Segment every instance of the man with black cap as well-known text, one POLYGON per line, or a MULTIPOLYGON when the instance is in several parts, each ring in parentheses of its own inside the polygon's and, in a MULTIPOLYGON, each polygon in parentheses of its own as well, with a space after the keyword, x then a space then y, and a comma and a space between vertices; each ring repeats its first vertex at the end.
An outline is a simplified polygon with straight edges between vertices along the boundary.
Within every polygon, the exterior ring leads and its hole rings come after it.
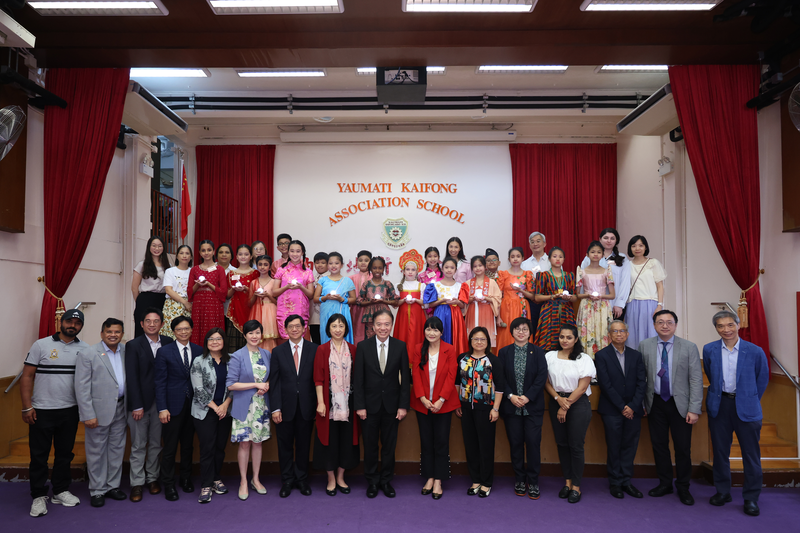
POLYGON ((80 504, 79 499, 69 492, 71 460, 79 421, 79 414, 74 385, 75 366, 78 352, 90 346, 77 338, 84 324, 84 315, 79 309, 70 309, 63 314, 60 321, 60 331, 52 336, 40 339, 33 344, 26 358, 20 385, 23 421, 29 424, 29 444, 31 460, 29 470, 31 493, 33 500, 30 515, 35 517, 47 514, 48 486, 48 458, 52 444, 54 451, 54 462, 52 471, 53 503, 70 507, 80 504))

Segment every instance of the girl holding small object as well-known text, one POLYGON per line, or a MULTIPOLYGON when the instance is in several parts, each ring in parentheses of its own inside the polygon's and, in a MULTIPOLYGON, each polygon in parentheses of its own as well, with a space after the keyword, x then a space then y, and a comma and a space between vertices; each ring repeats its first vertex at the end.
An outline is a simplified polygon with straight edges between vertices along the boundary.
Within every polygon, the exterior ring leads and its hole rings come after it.
POLYGON ((603 245, 598 241, 593 241, 589 246, 586 254, 590 264, 584 268, 578 266, 576 276, 576 288, 581 293, 576 295, 580 300, 576 323, 579 332, 579 336, 584 352, 588 353, 593 359, 596 352, 610 344, 609 327, 613 318, 611 303, 615 298, 615 288, 613 275, 610 265, 604 268, 599 265, 604 253, 603 245))
MULTIPOLYGON (((356 263, 357 267, 357 272, 349 277, 354 285, 357 297, 359 296, 362 286, 372 277, 369 266, 372 259, 372 253, 366 250, 362 250, 358 252, 356 263)), ((353 325, 352 332, 353 343, 357 345, 360 342, 365 339, 364 325, 362 321, 364 309, 361 305, 356 305, 351 308, 352 324, 353 325)))
MULTIPOLYGON (((356 302, 356 291, 352 280, 342 275, 343 257, 337 252, 331 252, 327 257, 328 275, 319 277, 313 299, 320 303, 320 324, 327 325, 330 318, 336 314, 340 314, 347 318, 345 341, 351 344, 353 339, 350 306, 356 302)), ((325 331, 320 327, 320 339, 323 345, 331 340, 327 327, 325 331)))
MULTIPOLYGON (((631 290, 631 262, 623 253, 619 252, 618 247, 620 240, 619 234, 615 228, 605 228, 600 232, 598 241, 602 244, 604 251, 603 257, 599 264, 601 268, 611 267, 615 285, 615 299, 610 301, 614 318, 623 320, 628 296, 631 290)), ((585 257, 580 265, 585 268, 589 265, 589 258, 585 257)))
POLYGON ((252 251, 249 245, 240 244, 235 252, 239 267, 228 272, 228 296, 230 303, 226 312, 226 316, 234 327, 227 330, 227 342, 228 348, 233 353, 245 345, 245 340, 242 334, 242 326, 248 320, 250 313, 250 307, 249 303, 250 297, 250 283, 259 277, 259 272, 251 267, 252 251))
POLYGON ((510 265, 509 271, 499 271, 498 285, 503 294, 502 302, 500 308, 500 320, 497 331, 497 350, 514 343, 513 335, 508 326, 515 318, 522 317, 530 320, 530 311, 527 299, 533 299, 533 292, 534 278, 532 273, 521 268, 524 253, 521 247, 514 247, 509 250, 508 258, 510 265))
POLYGON ((192 318, 194 325, 192 332, 191 342, 203 347, 206 334, 211 328, 224 328, 224 322, 223 305, 226 299, 228 291, 227 277, 224 269, 215 264, 214 255, 214 243, 208 239, 200 242, 199 253, 203 260, 202 264, 194 266, 190 271, 188 285, 188 299, 192 304, 192 318))
POLYGON ((369 267, 372 277, 362 285, 357 302, 363 308, 362 323, 364 327, 365 340, 374 336, 373 325, 373 317, 376 312, 381 309, 389 310, 390 305, 397 306, 397 297, 394 286, 390 281, 383 279, 383 274, 385 270, 386 266, 385 260, 379 256, 375 256, 370 260, 369 267))
POLYGON ((272 279, 271 274, 272 258, 267 255, 262 255, 254 259, 260 276, 250 282, 249 300, 250 310, 249 320, 256 320, 263 325, 262 332, 262 340, 259 347, 271 352, 276 345, 279 337, 277 326, 277 302, 272 292, 272 279))
POLYGON ((163 308, 164 321, 159 334, 175 338, 174 334, 170 326, 172 320, 179 316, 191 317, 192 304, 188 299, 188 282, 193 254, 191 248, 187 245, 182 245, 177 249, 175 266, 165 270, 163 287, 167 295, 163 308))
POLYGON ((543 303, 540 315, 540 320, 534 344, 545 350, 554 350, 559 348, 558 339, 560 328, 565 325, 575 326, 575 315, 572 302, 576 301, 575 290, 575 275, 570 272, 564 272, 562 268, 565 257, 563 250, 557 247, 552 247, 549 256, 551 265, 550 269, 537 275, 535 285, 535 301, 543 303))
POLYGON ((434 309, 433 315, 441 320, 444 327, 442 340, 453 346, 456 354, 465 353, 468 349, 466 329, 462 310, 466 308, 467 302, 459 299, 462 284, 454 280, 458 265, 456 258, 448 257, 442 263, 443 279, 439 281, 426 285, 423 296, 423 302, 434 309))
MULTIPOLYGON (((289 261, 276 270, 272 287, 273 294, 277 299, 277 323, 279 335, 283 339, 289 339, 284 324, 287 317, 292 314, 299 314, 307 325, 310 313, 310 300, 314 293, 314 280, 312 270, 306 267, 306 250, 304 244, 298 240, 292 240, 288 248, 289 261)), ((304 338, 310 340, 308 329, 306 328, 304 338)))
POLYGON ((418 273, 424 264, 422 256, 416 250, 412 249, 402 255, 400 259, 400 266, 403 270, 403 280, 397 287, 400 305, 398 309, 393 335, 396 338, 405 342, 408 347, 415 347, 424 341, 424 326, 427 316, 423 308, 423 292, 425 285, 418 280, 418 273))
POLYGON ((500 322, 499 313, 502 296, 500 289, 497 283, 486 275, 486 260, 481 256, 476 256, 471 259, 472 270, 474 277, 467 282, 462 284, 460 299, 467 301, 466 320, 466 330, 471 331, 477 327, 484 327, 489 333, 490 346, 494 346, 496 342, 497 327, 500 322))

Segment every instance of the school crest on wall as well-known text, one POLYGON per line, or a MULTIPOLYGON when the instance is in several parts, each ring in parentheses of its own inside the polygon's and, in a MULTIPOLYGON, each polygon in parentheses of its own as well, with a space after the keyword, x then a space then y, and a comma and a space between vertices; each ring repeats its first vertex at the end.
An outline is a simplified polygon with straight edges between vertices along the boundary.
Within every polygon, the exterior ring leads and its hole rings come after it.
POLYGON ((388 248, 396 250, 402 248, 410 241, 410 237, 408 229, 409 225, 407 220, 403 218, 396 219, 386 219, 383 223, 383 230, 381 233, 381 238, 388 248))

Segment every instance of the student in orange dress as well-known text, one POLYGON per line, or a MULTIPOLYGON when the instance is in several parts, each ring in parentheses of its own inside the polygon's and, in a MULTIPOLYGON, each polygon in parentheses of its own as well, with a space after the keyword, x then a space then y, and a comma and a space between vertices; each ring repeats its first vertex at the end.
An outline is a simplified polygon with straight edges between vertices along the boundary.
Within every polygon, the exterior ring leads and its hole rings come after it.
POLYGON ((250 284, 260 276, 259 272, 251 267, 252 251, 249 245, 240 244, 235 252, 239 267, 228 272, 228 297, 230 301, 226 314, 233 327, 227 331, 227 347, 232 352, 237 351, 246 344, 242 331, 243 324, 249 319, 250 311, 250 284))
POLYGON ((502 323, 498 326, 497 339, 497 350, 515 342, 512 333, 507 326, 516 318, 521 317, 530 319, 530 311, 527 300, 534 298, 533 288, 534 278, 532 272, 523 270, 520 266, 523 260, 523 251, 521 247, 515 247, 509 250, 508 259, 511 266, 508 271, 500 271, 498 277, 498 285, 503 294, 502 302, 500 308, 500 316, 502 323))
POLYGON ((499 313, 502 295, 498 284, 486 274, 486 260, 481 256, 474 256, 471 260, 473 278, 462 284, 460 299, 468 303, 465 315, 467 331, 471 331, 476 327, 485 327, 489 333, 491 346, 496 345, 496 330, 500 323, 499 313))
MULTIPOLYGON (((359 271, 350 276, 355 288, 355 292, 357 297, 359 296, 364 283, 372 278, 369 267, 372 256, 371 252, 365 250, 358 252, 356 264, 359 271)), ((362 320, 364 312, 364 308, 360 305, 356 304, 351 307, 351 314, 353 329, 353 344, 357 345, 366 338, 364 326, 362 320)))
POLYGON ((422 257, 416 250, 412 249, 402 255, 400 259, 400 266, 403 270, 403 281, 397 285, 400 305, 397 312, 393 336, 394 337, 405 342, 407 346, 414 347, 424 341, 424 331, 423 327, 427 316, 422 307, 422 300, 425 284, 418 280, 418 273, 424 264, 422 257))
POLYGON ((458 267, 456 258, 447 257, 442 264, 443 280, 426 285, 422 300, 430 307, 434 309, 434 316, 439 318, 444 325, 444 332, 442 340, 453 346, 457 355, 467 352, 467 337, 464 319, 462 311, 468 303, 458 298, 461 293, 461 284, 454 279, 458 267))
POLYGON ((250 311, 249 320, 256 320, 262 324, 262 341, 258 346, 271 352, 274 348, 279 337, 277 327, 277 300, 273 295, 271 286, 273 279, 271 275, 272 258, 267 255, 260 255, 255 261, 260 276, 252 281, 250 285, 249 297, 250 311))
POLYGON ((204 340, 207 332, 212 328, 224 328, 223 306, 228 292, 227 277, 224 270, 215 263, 214 256, 214 243, 208 239, 200 242, 199 254, 203 260, 202 264, 192 267, 189 277, 188 288, 188 298, 192 305, 192 317, 193 325, 191 342, 200 346, 204 345, 204 340))

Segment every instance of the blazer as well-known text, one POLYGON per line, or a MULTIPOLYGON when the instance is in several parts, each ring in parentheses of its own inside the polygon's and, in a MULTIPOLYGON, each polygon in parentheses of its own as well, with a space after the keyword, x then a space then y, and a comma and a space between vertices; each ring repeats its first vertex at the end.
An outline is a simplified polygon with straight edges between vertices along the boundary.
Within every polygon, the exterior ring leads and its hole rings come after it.
MULTIPOLYGON (((526 367, 523 390, 518 390, 514 366, 515 344, 508 345, 500 349, 498 356, 502 366, 504 388, 502 389, 507 399, 510 395, 524 395, 530 400, 526 407, 530 416, 535 416, 540 419, 543 417, 545 406, 543 390, 548 378, 548 369, 544 350, 531 343, 527 343, 527 352, 526 367)), ((514 415, 517 409, 508 399, 501 402, 500 409, 501 414, 508 416, 514 415)))
MULTIPOLYGON (((98 426, 107 426, 111 424, 114 418, 117 406, 119 394, 119 386, 113 366, 101 342, 88 348, 82 350, 77 354, 74 380, 76 396, 79 409, 80 420, 85 421, 97 418, 98 426)), ((123 371, 125 374, 125 346, 120 343, 119 348, 123 371)))
POLYGON ((636 416, 643 416, 643 403, 647 386, 647 376, 643 357, 641 353, 625 346, 625 369, 624 374, 613 345, 609 345, 595 353, 595 363, 598 384, 601 390, 598 408, 598 412, 602 415, 620 415, 626 406, 631 408, 636 416))
MULTIPOLYGON (((226 388, 236 383, 255 383, 255 379, 250 354, 246 345, 232 354, 229 362, 226 383, 226 388)), ((256 389, 250 389, 229 391, 232 399, 231 410, 231 415, 238 420, 245 421, 247 417, 251 400, 256 393, 256 389)), ((259 348, 261 355, 267 369, 265 380, 269 380, 271 369, 271 355, 269 351, 259 348)), ((270 406, 270 399, 268 394, 264 394, 265 400, 268 411, 270 406)))
MULTIPOLYGON (((154 374, 155 360, 146 335, 141 335, 126 343, 125 348, 126 356, 125 360, 126 380, 126 394, 127 410, 132 411, 140 409, 148 410, 155 401, 155 395, 154 374)), ((159 335, 162 347, 175 341, 167 336, 159 335)))
POLYGON ((451 412, 460 407, 460 402, 455 384, 457 371, 457 358, 455 350, 451 344, 441 341, 433 390, 433 398, 430 397, 430 381, 429 362, 425 363, 424 368, 420 368, 422 344, 417 345, 411 357, 413 394, 410 399, 410 404, 413 409, 425 415, 429 412, 419 398, 423 396, 434 403, 440 398, 444 397, 445 401, 439 413, 451 412))
MULTIPOLYGON (((201 356, 194 359, 190 369, 190 378, 193 390, 193 399, 191 407, 191 413, 193 417, 200 420, 204 419, 209 409, 208 404, 213 400, 217 386, 217 379, 216 372, 213 365, 213 359, 210 355, 206 357, 201 356)), ((223 402, 227 399, 228 393, 227 384, 223 384, 224 389, 223 398, 223 402)))
MULTIPOLYGON (((740 338, 736 372, 736 392, 735 403, 738 417, 744 422, 762 421, 762 412, 760 400, 764 393, 769 380, 769 369, 765 353, 760 347, 740 338)), ((706 404, 708 413, 711 417, 716 417, 719 411, 723 383, 722 368, 722 341, 719 340, 705 345, 703 349, 703 363, 709 382, 706 404)))
MULTIPOLYGON (((673 363, 670 378, 671 391, 677 408, 682 417, 686 417, 688 412, 698 414, 702 413, 703 382, 702 367, 698 348, 695 344, 678 336, 674 336, 673 353, 673 363)), ((651 411, 654 393, 654 384, 661 366, 661 356, 658 352, 659 337, 655 336, 641 341, 637 350, 643 355, 647 377, 647 388, 644 401, 647 412, 651 411)))
MULTIPOLYGON (((330 369, 329 362, 331 347, 331 342, 327 342, 319 346, 316 352, 314 363, 314 378, 315 386, 321 386, 326 407, 326 415, 323 417, 316 413, 316 421, 317 435, 322 445, 329 446, 330 408, 331 399, 330 392, 330 369)), ((351 391, 349 400, 350 418, 353 424, 353 435, 352 444, 356 447, 359 443, 359 426, 360 419, 354 415, 353 408, 354 403, 352 389, 353 372, 355 363, 356 346, 347 342, 353 364, 351 371, 351 391)))
POLYGON ((353 377, 354 410, 366 409, 368 414, 379 414, 382 405, 388 413, 393 413, 400 409, 410 409, 410 372, 407 348, 404 342, 390 336, 387 341, 388 347, 386 358, 385 372, 381 373, 378 356, 377 342, 374 337, 364 340, 357 345, 353 377))
MULTIPOLYGON (((192 396, 192 388, 189 371, 185 368, 180 346, 176 341, 160 348, 156 355, 154 371, 154 383, 157 408, 159 412, 168 410, 171 416, 176 416, 181 413, 186 397, 185 390, 189 389, 190 397, 192 396)), ((202 348, 195 344, 189 344, 191 358, 190 366, 195 358, 202 355, 202 348)))
POLYGON ((272 352, 271 370, 269 378, 270 385, 269 396, 272 413, 280 411, 283 420, 290 421, 296 416, 299 407, 299 413, 303 420, 312 421, 315 417, 317 402, 314 380, 314 361, 318 345, 304 339, 300 359, 299 369, 295 369, 294 359, 290 341, 285 342, 274 348, 272 352))

